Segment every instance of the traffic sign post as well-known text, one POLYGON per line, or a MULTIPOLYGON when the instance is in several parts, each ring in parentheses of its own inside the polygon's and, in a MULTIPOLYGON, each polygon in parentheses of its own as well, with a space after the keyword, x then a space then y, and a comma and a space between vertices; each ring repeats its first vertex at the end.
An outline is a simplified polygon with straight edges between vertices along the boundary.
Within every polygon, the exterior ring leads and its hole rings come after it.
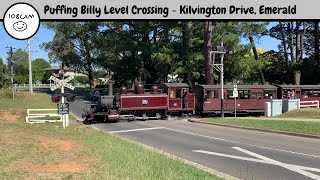
POLYGON ((66 87, 72 90, 74 90, 74 87, 71 85, 66 82, 68 82, 74 78, 73 76, 67 77, 69 78, 64 79, 63 70, 62 73, 62 78, 61 80, 53 76, 50 76, 49 80, 51 80, 55 82, 55 85, 50 87, 51 91, 53 91, 59 88, 61 88, 61 92, 62 96, 61 99, 62 97, 61 103, 58 103, 57 106, 58 110, 58 114, 62 114, 63 128, 65 128, 69 126, 69 104, 67 103, 65 103, 64 91, 64 87, 66 87))
POLYGON ((58 103, 57 106, 58 114, 63 114, 61 115, 68 114, 69 114, 69 103, 58 103))
POLYGON ((233 94, 235 105, 235 109, 234 107, 235 111, 235 119, 236 117, 236 110, 237 112, 236 106, 237 108, 236 100, 238 96, 238 93, 237 86, 235 83, 234 87, 233 94))

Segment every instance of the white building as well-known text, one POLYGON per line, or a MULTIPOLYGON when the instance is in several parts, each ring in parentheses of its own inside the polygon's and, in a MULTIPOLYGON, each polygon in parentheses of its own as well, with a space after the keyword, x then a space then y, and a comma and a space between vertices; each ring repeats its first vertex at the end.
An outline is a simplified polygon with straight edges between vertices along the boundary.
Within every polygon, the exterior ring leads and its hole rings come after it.
MULTIPOLYGON (((70 68, 64 68, 65 77, 66 76, 75 76, 73 77, 82 76, 86 76, 87 78, 87 75, 76 71, 70 68)), ((59 67, 53 67, 49 68, 46 68, 46 72, 47 70, 50 74, 57 75, 60 73, 58 72, 62 69, 59 67)))

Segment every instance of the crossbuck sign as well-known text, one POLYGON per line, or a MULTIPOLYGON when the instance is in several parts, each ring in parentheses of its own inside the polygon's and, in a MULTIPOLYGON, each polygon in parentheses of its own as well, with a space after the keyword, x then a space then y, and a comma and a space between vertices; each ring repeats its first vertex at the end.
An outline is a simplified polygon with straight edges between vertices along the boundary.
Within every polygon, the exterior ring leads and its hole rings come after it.
POLYGON ((61 80, 53 76, 50 76, 49 80, 51 80, 55 82, 56 84, 50 88, 52 92, 53 91, 56 90, 56 89, 61 87, 63 86, 68 88, 72 90, 74 90, 75 87, 67 83, 68 82, 74 78, 75 77, 71 76, 63 80, 61 80))
MULTIPOLYGON (((61 88, 61 93, 64 94, 64 87, 66 87, 72 90, 74 90, 74 87, 71 85, 66 82, 68 82, 74 78, 73 76, 69 76, 68 78, 64 79, 61 80, 53 76, 50 76, 49 80, 51 80, 55 82, 55 85, 49 88, 53 91, 59 88, 61 88)), ((62 96, 62 102, 57 104, 58 109, 58 113, 61 114, 62 114, 63 128, 64 128, 69 126, 69 119, 68 115, 69 111, 69 104, 67 103, 65 103, 65 98, 66 97, 62 96)))

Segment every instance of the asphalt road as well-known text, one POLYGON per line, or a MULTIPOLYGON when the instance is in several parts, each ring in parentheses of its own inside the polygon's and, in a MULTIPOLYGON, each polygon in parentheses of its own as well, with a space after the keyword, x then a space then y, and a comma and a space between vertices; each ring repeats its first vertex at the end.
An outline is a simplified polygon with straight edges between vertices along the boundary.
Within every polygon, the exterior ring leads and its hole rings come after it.
MULTIPOLYGON (((106 124, 104 123, 92 125, 92 126, 113 134, 156 148, 210 168, 244 179, 288 179, 292 180, 311 179, 320 179, 320 142, 319 140, 267 133, 209 125, 192 123, 185 120, 156 120, 154 121, 139 121, 112 123, 106 124)), ((71 111, 78 116, 81 117, 82 108, 89 105, 80 99, 75 102, 71 104, 71 111)))

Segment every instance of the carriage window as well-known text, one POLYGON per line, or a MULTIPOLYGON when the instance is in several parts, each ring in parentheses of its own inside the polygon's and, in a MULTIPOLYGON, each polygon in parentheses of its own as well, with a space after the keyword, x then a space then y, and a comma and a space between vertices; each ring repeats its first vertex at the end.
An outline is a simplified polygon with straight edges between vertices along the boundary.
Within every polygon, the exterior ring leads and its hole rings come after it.
POLYGON ((253 99, 262 99, 262 92, 252 92, 251 97, 253 99))
POLYGON ((289 92, 291 92, 291 89, 284 89, 282 92, 282 98, 288 98, 289 96, 289 92))
POLYGON ((314 90, 308 89, 302 89, 301 97, 303 98, 314 97, 320 97, 320 89, 312 89, 314 90))
POLYGON ((313 92, 313 97, 320 97, 320 89, 314 89, 313 92))
POLYGON ((302 94, 302 98, 313 97, 313 95, 312 90, 306 89, 302 89, 302 93, 300 94, 302 94))
POLYGON ((204 96, 205 99, 207 99, 211 98, 211 90, 206 90, 204 96))
POLYGON ((313 93, 314 97, 320 97, 320 89, 314 89, 313 93))
POLYGON ((233 95, 233 90, 227 90, 227 98, 229 99, 233 99, 234 98, 233 95))
POLYGON ((211 93, 212 91, 212 96, 210 97, 214 98, 218 98, 218 90, 212 90, 211 93))
POLYGON ((174 90, 170 90, 170 98, 176 98, 176 91, 174 90))
POLYGON ((182 97, 182 93, 181 89, 177 89, 176 92, 176 98, 181 98, 182 97))
POLYGON ((263 97, 265 99, 276 99, 276 90, 264 90, 263 97))
POLYGON ((313 96, 312 90, 306 89, 302 89, 302 98, 314 97, 313 96))
POLYGON ((204 94, 204 98, 207 99, 214 98, 218 98, 218 91, 216 90, 205 90, 204 94))
POLYGON ((250 94, 251 96, 250 90, 239 90, 238 92, 240 100, 241 99, 250 99, 250 94))

